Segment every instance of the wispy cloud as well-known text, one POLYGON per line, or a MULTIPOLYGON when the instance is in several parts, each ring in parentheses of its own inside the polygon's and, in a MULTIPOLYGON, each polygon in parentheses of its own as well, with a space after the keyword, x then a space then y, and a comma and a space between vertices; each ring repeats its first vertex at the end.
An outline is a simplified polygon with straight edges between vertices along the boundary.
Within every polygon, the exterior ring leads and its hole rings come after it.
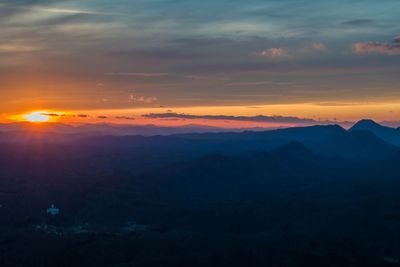
POLYGON ((158 102, 158 98, 153 96, 138 96, 133 94, 129 96, 129 102, 134 103, 139 103, 150 104, 158 102))
POLYGON ((285 58, 289 56, 289 54, 287 50, 283 48, 270 48, 265 50, 264 50, 258 53, 259 56, 265 57, 273 59, 285 58))
POLYGON ((215 77, 207 76, 191 75, 184 75, 183 77, 187 79, 203 81, 214 81, 212 80, 221 81, 227 81, 230 79, 226 77, 215 77))
POLYGON ((86 118, 91 117, 89 115, 85 114, 77 114, 76 116, 80 118, 86 118))
POLYGON ((124 120, 135 120, 135 118, 134 117, 124 116, 116 116, 115 119, 124 120))
POLYGON ((149 97, 139 96, 141 97, 136 97, 134 100, 134 101, 139 102, 145 103, 146 104, 150 104, 154 103, 158 101, 157 97, 149 97))
POLYGON ((51 117, 64 117, 77 118, 84 119, 88 118, 107 119, 128 120, 135 120, 135 117, 127 116, 119 116, 103 115, 91 116, 87 114, 82 114, 64 113, 44 113, 46 112, 40 114, 43 115, 51 117))
POLYGON ((256 54, 260 57, 268 58, 274 60, 289 59, 306 59, 311 56, 317 52, 328 52, 329 50, 325 44, 321 42, 317 42, 303 46, 294 47, 290 50, 285 48, 279 47, 269 48, 257 53, 256 54))
POLYGON ((363 26, 372 24, 375 21, 371 19, 356 19, 354 20, 349 20, 342 23, 343 25, 358 26, 363 26))
MULTIPOLYGON (((101 15, 112 15, 112 13, 101 12, 97 11, 90 10, 74 9, 62 8, 52 7, 48 7, 35 6, 26 8, 32 11, 47 12, 54 13, 73 14, 82 14, 101 15)), ((22 8, 23 10, 23 7, 19 7, 22 8)))
POLYGON ((65 114, 51 113, 41 113, 41 115, 43 115, 51 117, 59 117, 65 114))
POLYGON ((286 116, 266 116, 262 115, 254 116, 237 116, 215 115, 196 115, 177 113, 152 113, 148 114, 141 115, 145 118, 154 119, 199 119, 214 120, 237 121, 259 122, 268 123, 296 124, 307 124, 326 123, 330 123, 326 121, 322 122, 311 119, 286 116))
POLYGON ((400 55, 400 36, 396 36, 398 37, 395 37, 392 43, 369 42, 365 42, 357 43, 353 45, 353 51, 358 54, 374 54, 395 55, 400 55))
POLYGON ((313 43, 312 46, 313 49, 319 51, 323 52, 327 52, 329 51, 325 44, 320 42, 318 43, 313 43))
POLYGON ((41 113, 41 115, 43 115, 51 117, 67 117, 76 118, 74 117, 79 118, 90 118, 90 115, 85 114, 81 114, 65 113, 41 113))
POLYGON ((105 73, 105 75, 112 76, 125 76, 142 77, 158 77, 167 76, 170 74, 166 73, 148 73, 130 72, 112 72, 108 73, 105 73))
POLYGON ((31 52, 35 51, 40 50, 40 48, 36 46, 20 44, 6 43, 0 43, 0 53, 16 53, 27 52, 31 52))
POLYGON ((272 85, 276 85, 280 86, 287 85, 293 85, 293 83, 289 82, 285 82, 267 81, 254 81, 252 82, 241 82, 229 83, 225 85, 228 86, 257 86, 272 85))

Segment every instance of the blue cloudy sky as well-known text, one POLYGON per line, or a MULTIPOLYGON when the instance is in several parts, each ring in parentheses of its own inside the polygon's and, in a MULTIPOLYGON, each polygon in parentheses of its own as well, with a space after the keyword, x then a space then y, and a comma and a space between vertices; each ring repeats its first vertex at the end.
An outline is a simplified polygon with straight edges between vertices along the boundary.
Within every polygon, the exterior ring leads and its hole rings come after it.
POLYGON ((368 1, 252 0, 94 0, 2 0, 0 6, 0 96, 4 104, 0 112, 13 112, 35 107, 58 109, 120 109, 141 107, 232 106, 315 103, 337 105, 356 103, 396 103, 400 101, 399 79, 400 63, 400 2, 396 0, 368 1))

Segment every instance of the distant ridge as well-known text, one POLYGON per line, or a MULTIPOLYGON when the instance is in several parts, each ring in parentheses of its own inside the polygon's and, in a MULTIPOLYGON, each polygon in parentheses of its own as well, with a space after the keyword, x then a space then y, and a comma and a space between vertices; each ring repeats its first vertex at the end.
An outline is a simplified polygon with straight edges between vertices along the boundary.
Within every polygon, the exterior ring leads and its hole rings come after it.
POLYGON ((373 130, 380 129, 378 130, 385 129, 395 130, 394 128, 383 126, 371 119, 362 119, 353 125, 350 130, 373 130))
POLYGON ((374 134, 383 140, 389 143, 399 146, 400 144, 400 130, 397 128, 393 128, 381 125, 378 123, 370 119, 364 119, 359 121, 353 126, 353 127, 349 129, 350 132, 359 131, 366 131, 370 132, 374 134))
POLYGON ((170 127, 153 125, 137 125, 103 124, 80 124, 72 125, 60 123, 49 123, 38 125, 26 122, 16 122, 14 123, 0 123, 0 133, 7 134, 11 134, 12 136, 21 135, 29 135, 33 133, 48 134, 55 135, 59 134, 66 135, 97 136, 111 135, 112 136, 128 136, 140 135, 144 136, 169 135, 191 133, 201 133, 224 132, 240 132, 246 130, 257 131, 266 130, 259 128, 247 128, 243 129, 239 128, 234 128, 230 129, 217 127, 193 124, 186 124, 188 125, 170 127))

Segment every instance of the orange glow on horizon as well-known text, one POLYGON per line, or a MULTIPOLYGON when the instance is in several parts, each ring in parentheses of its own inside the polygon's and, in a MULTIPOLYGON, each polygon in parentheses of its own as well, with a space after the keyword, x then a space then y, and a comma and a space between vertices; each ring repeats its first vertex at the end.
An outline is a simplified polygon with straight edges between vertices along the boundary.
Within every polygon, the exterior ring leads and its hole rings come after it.
POLYGON ((9 116, 7 116, 7 119, 3 122, 27 122, 36 124, 40 124, 54 122, 58 121, 57 117, 57 113, 47 111, 43 110, 36 110, 34 111, 30 111, 22 114, 18 114, 9 116))
POLYGON ((48 122, 50 120, 50 116, 49 116, 42 112, 38 111, 37 112, 33 112, 29 114, 24 116, 24 119, 29 122, 36 123, 41 123, 48 122))
POLYGON ((308 103, 286 104, 253 105, 239 106, 199 106, 177 107, 148 107, 124 109, 113 109, 71 110, 67 111, 44 109, 32 110, 28 112, 12 115, 3 114, 3 122, 32 122, 38 124, 57 122, 69 124, 85 124, 89 123, 100 124, 156 125, 159 126, 181 126, 193 124, 208 126, 228 128, 255 127, 287 127, 298 126, 298 123, 281 123, 275 124, 262 122, 241 120, 211 120, 200 116, 214 115, 237 116, 250 117, 259 115, 270 116, 276 116, 304 118, 322 122, 326 121, 349 124, 361 119, 369 118, 379 122, 388 121, 395 122, 400 120, 400 102, 372 102, 368 103, 308 103), (168 113, 195 115, 200 117, 198 118, 189 119, 185 118, 153 118, 143 117, 144 114, 157 113, 168 113))

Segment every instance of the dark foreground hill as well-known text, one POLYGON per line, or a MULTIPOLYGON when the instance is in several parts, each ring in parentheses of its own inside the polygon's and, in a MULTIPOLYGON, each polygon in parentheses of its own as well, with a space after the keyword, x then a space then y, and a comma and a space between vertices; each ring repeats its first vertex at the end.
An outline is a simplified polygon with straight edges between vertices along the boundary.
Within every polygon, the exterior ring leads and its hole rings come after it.
POLYGON ((0 154, 0 266, 398 266, 400 255, 400 162, 399 149, 367 131, 355 130, 349 132, 338 126, 317 126, 253 133, 190 134, 170 136, 140 137, 113 137, 69 138, 63 141, 36 138, 19 142, 3 142, 0 154), (46 210, 53 202, 62 212, 56 216, 47 215, 46 210))

